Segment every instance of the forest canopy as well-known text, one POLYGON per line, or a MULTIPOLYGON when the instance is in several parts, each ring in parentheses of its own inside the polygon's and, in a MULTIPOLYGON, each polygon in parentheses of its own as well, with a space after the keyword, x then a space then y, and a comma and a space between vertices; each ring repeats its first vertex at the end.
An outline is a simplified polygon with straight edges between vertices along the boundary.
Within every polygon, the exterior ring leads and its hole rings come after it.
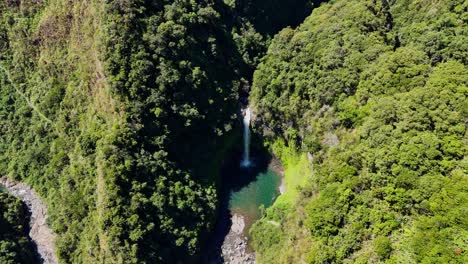
POLYGON ((227 151, 239 136, 237 131, 239 102, 248 93, 249 81, 273 34, 287 25, 297 25, 312 10, 308 1, 296 1, 292 4, 264 1, 143 1, 139 0, 123 1, 18 1, 0 0, 0 174, 30 184, 44 200, 48 207, 50 226, 57 235, 57 255, 62 263, 169 263, 193 261, 199 257, 201 247, 213 227, 218 204, 219 170, 227 151), (275 12, 279 6, 285 12, 284 16, 275 12))
MULTIPOLYGON (((468 184, 467 141, 468 99, 468 2, 461 0, 334 0, 330 1, 204 0, 13 1, 0 0, 0 175, 30 184, 48 206, 50 226, 57 235, 57 254, 61 263, 191 263, 199 260, 202 248, 214 227, 220 203, 219 192, 223 183, 220 169, 233 145, 240 140, 240 108, 248 105, 252 108, 254 132, 283 163, 296 185, 277 201, 250 230, 252 244, 259 263, 464 263, 468 262, 468 184)), ((0 262, 30 262, 33 257, 25 234, 25 208, 19 201, 4 193, 0 193, 0 262)))
POLYGON ((27 208, 21 201, 10 195, 3 192, 4 191, 0 189, 0 262, 5 264, 28 263, 34 263, 37 259, 33 245, 27 236, 29 229, 28 225, 29 215, 27 208))
POLYGON ((468 73, 466 60, 468 53, 467 2, 463 1, 370 1, 332 1, 316 9, 297 30, 284 29, 274 39, 265 57, 255 73, 251 99, 258 117, 256 121, 257 130, 267 136, 270 142, 285 141, 283 146, 308 157, 310 170, 305 172, 308 178, 300 193, 301 199, 269 209, 264 219, 257 223, 251 231, 258 260, 263 263, 297 263, 304 261, 311 263, 374 263, 380 261, 394 263, 463 263, 468 261, 467 222, 468 205, 467 142, 468 73), (281 222, 280 228, 274 228, 268 223, 272 220, 281 222))

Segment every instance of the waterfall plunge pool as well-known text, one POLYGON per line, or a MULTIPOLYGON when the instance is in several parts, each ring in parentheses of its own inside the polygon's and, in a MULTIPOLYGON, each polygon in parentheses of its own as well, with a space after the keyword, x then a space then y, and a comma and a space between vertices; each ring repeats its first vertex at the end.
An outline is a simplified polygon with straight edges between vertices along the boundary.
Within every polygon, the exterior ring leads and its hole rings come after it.
POLYGON ((250 109, 246 107, 243 111, 243 143, 233 150, 230 156, 226 158, 220 173, 222 183, 220 191, 220 202, 216 225, 203 250, 201 263, 255 263, 255 256, 248 244, 249 236, 249 230, 254 223, 262 217, 262 208, 267 208, 271 206, 279 195, 282 184, 282 168, 280 163, 272 158, 267 149, 259 142, 263 142, 259 135, 250 135, 250 109))
POLYGON ((281 177, 268 166, 266 168, 259 165, 266 165, 259 162, 256 164, 255 160, 251 160, 250 153, 251 152, 250 143, 251 138, 250 134, 251 111, 249 107, 243 109, 243 156, 240 165, 237 178, 252 178, 252 181, 237 191, 231 191, 229 195, 229 204, 228 204, 231 215, 236 215, 237 218, 242 217, 244 224, 244 233, 249 230, 252 223, 261 218, 260 207, 267 208, 272 205, 274 201, 280 193, 280 189, 281 177))
POLYGON ((240 150, 233 155, 223 167, 221 174, 223 184, 220 193, 220 205, 215 228, 208 239, 202 254, 202 258, 201 263, 231 263, 233 258, 240 263, 253 263, 255 258, 249 243, 249 230, 254 223, 262 217, 262 211, 259 207, 267 208, 271 206, 280 194, 280 188, 283 179, 281 170, 275 163, 280 163, 272 160, 268 153, 258 149, 251 150, 251 166, 247 168, 239 166, 243 158, 243 154, 240 150), (243 260, 251 258, 252 262, 243 260))
MULTIPOLYGON (((251 182, 237 191, 231 191, 229 198, 229 209, 232 215, 235 214, 243 215, 245 223, 244 233, 247 233, 253 223, 261 218, 261 214, 260 207, 268 208, 273 204, 276 198, 280 195, 279 188, 281 181, 281 176, 271 169, 269 167, 265 172, 261 172, 256 176, 254 181, 251 182)), ((242 172, 238 177, 243 177, 242 172)))

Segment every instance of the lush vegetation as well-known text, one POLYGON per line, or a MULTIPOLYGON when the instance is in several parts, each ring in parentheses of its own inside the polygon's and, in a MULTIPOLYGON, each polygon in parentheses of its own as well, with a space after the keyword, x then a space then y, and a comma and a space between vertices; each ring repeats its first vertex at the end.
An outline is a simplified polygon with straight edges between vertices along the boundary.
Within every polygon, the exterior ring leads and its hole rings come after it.
POLYGON ((249 80, 273 33, 287 25, 296 25, 308 14, 311 6, 307 1, 295 1, 291 4, 266 1, 96 1, 18 1, 0 0, 0 143, 0 174, 31 184, 48 205, 51 227, 57 234, 57 253, 62 263, 135 263, 186 262, 195 260, 206 234, 212 228, 217 205, 217 187, 220 183, 218 173, 226 152, 236 138, 237 114, 240 96, 245 96, 249 89, 249 80))
MULTIPOLYGON (((308 155, 310 170, 306 183, 299 185, 299 197, 292 201, 278 203, 267 211, 265 218, 256 224, 251 231, 258 259, 261 263, 370 263, 384 262, 397 263, 466 263, 468 259, 468 203, 467 140, 468 52, 467 1, 424 1, 350 0, 346 1, 332 1, 315 10, 297 30, 285 29, 276 36, 255 75, 251 98, 257 117, 257 130, 264 134, 282 159, 288 160, 299 155, 308 155), (271 221, 278 222, 280 226, 272 225, 271 221)), ((286 166, 296 166, 287 161, 286 166)))
MULTIPOLYGON (((335 0, 322 5, 303 21, 321 1, 187 0, 64 1, 0 1, 0 175, 28 182, 48 204, 50 225, 57 234, 57 253, 62 263, 185 263, 195 261, 215 219, 220 181, 218 173, 232 142, 239 141, 237 112, 249 93, 255 114, 255 127, 285 164, 287 191, 251 230, 258 261, 266 263, 334 263, 349 262, 468 263, 468 204, 467 147, 468 5, 466 1, 402 0, 335 0), (250 92, 252 74, 255 81, 250 92)), ((0 260, 7 262, 28 262, 32 258, 24 232, 24 209, 19 202, 4 194, 0 194, 1 223, 0 260)))
POLYGON ((29 241, 27 236, 28 230, 28 211, 25 205, 20 201, 12 196, 7 194, 0 190, 0 262, 5 264, 30 263, 35 263, 36 257, 32 243, 29 241))

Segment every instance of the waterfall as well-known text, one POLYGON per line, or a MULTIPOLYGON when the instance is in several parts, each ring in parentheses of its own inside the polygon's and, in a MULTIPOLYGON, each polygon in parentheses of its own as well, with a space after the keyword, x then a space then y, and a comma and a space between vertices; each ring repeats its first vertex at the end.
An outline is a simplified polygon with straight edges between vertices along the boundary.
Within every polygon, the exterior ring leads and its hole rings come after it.
POLYGON ((244 129, 243 137, 244 143, 244 152, 243 157, 241 163, 241 167, 250 167, 251 163, 250 158, 250 123, 251 115, 250 108, 246 108, 243 121, 244 129))

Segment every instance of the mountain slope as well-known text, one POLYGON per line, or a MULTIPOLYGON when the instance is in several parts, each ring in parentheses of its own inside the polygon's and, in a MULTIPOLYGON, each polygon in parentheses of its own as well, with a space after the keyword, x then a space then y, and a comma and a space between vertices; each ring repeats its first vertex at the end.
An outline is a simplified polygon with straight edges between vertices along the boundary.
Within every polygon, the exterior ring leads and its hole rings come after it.
POLYGON ((29 183, 44 200, 48 207, 51 228, 57 233, 57 254, 62 263, 168 263, 194 261, 215 220, 218 186, 222 183, 218 173, 226 154, 239 135, 236 129, 240 95, 246 94, 253 69, 266 49, 267 39, 277 30, 257 31, 256 26, 264 23, 253 7, 261 6, 264 17, 274 22, 277 28, 299 21, 311 9, 306 1, 296 1, 294 5, 282 6, 289 14, 298 5, 305 13, 298 17, 292 16, 278 17, 269 13, 275 11, 267 1, 253 5, 250 1, 168 1, 67 1, 63 0, 41 1, 0 1, 0 175, 29 183))
POLYGON ((302 261, 313 263, 373 263, 381 261, 395 263, 462 263, 467 261, 468 222, 464 216, 468 213, 467 165, 466 161, 467 147, 466 142, 468 75, 466 60, 468 54, 466 16, 468 6, 465 1, 370 1, 333 1, 316 9, 297 30, 285 29, 276 36, 255 75, 251 98, 255 113, 257 130, 268 138, 277 154, 285 161, 287 169, 306 162, 300 174, 306 179, 296 199, 281 198, 252 229, 253 243, 261 263, 298 263, 302 261), (282 224, 279 228, 268 223, 273 220, 282 224))

